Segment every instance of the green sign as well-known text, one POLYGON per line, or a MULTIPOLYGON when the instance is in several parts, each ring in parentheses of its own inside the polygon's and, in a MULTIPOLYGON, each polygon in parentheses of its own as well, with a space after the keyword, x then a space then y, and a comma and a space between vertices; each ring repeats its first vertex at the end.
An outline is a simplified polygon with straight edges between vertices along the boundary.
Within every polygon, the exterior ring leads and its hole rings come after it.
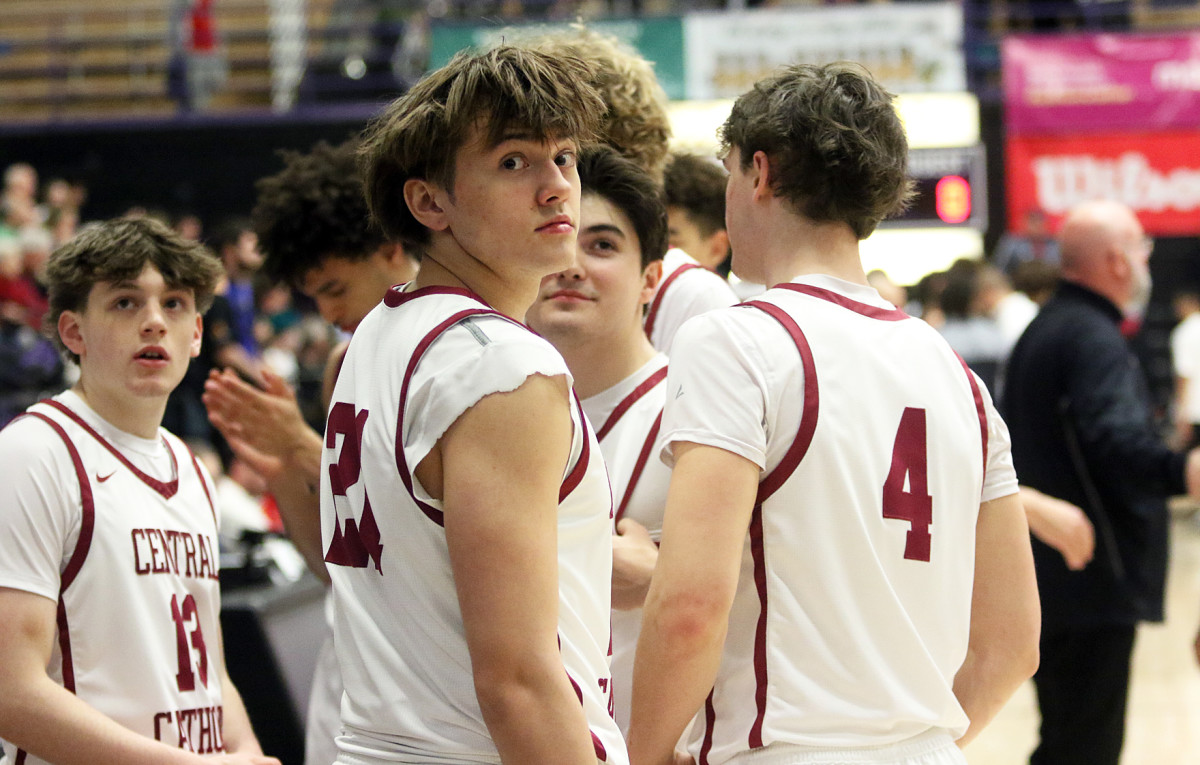
MULTIPOLYGON (((683 20, 679 17, 658 17, 645 19, 619 19, 588 22, 587 26, 594 31, 615 37, 633 48, 654 65, 655 73, 668 98, 672 100, 685 99, 684 45, 683 20)), ((549 24, 491 25, 440 23, 432 27, 430 68, 435 69, 445 64, 459 51, 468 48, 486 48, 505 41, 518 41, 569 28, 569 23, 549 24)))

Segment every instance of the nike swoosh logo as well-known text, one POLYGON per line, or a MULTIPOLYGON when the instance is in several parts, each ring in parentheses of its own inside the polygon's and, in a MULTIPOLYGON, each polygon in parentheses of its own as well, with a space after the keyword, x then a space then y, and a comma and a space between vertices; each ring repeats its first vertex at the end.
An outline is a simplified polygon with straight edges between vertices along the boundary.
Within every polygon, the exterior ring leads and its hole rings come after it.
POLYGON ((115 474, 116 470, 114 470, 107 475, 102 477, 97 473, 96 478, 98 482, 102 483, 110 479, 115 474))

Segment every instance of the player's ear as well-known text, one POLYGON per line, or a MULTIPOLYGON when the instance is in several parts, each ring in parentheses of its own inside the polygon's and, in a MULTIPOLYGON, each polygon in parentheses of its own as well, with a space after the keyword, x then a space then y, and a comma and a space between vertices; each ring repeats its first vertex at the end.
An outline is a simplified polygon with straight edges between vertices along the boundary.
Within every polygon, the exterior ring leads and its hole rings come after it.
POLYGON ((192 340, 189 346, 189 354, 191 358, 195 358, 199 356, 201 348, 203 331, 203 317, 197 312, 195 327, 192 340))
POLYGON ((719 228, 709 237, 708 241, 710 260, 714 268, 722 263, 728 257, 730 248, 728 233, 725 228, 719 228))
POLYGON ((766 200, 773 196, 772 184, 773 176, 769 157, 762 151, 756 151, 752 157, 751 171, 753 179, 754 193, 754 200, 759 201, 766 200))
POLYGON ((442 199, 448 194, 442 188, 426 180, 418 178, 410 178, 405 183, 403 188, 405 201, 411 213, 421 224, 434 231, 442 231, 449 227, 449 222, 442 204, 442 199))
POLYGON ((80 328, 79 314, 73 311, 65 310, 58 316, 57 329, 64 346, 75 355, 81 358, 85 355, 86 345, 80 328))
POLYGON ((648 304, 652 299, 660 284, 662 276, 663 261, 660 259, 650 262, 643 270, 642 277, 642 285, 640 293, 639 300, 642 305, 648 304))

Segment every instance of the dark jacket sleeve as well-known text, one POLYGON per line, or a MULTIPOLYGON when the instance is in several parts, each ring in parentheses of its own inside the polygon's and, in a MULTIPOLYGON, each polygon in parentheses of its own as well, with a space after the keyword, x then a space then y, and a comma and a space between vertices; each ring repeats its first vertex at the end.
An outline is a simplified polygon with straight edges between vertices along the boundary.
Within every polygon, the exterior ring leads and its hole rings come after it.
POLYGON ((1136 359, 1115 327, 1103 327, 1084 334, 1070 349, 1077 357, 1067 367, 1071 372, 1067 381, 1068 400, 1059 404, 1076 431, 1084 454, 1096 476, 1121 475, 1123 484, 1140 492, 1163 495, 1184 493, 1185 489, 1184 474, 1185 454, 1173 452, 1164 444, 1154 425, 1144 380, 1136 359))

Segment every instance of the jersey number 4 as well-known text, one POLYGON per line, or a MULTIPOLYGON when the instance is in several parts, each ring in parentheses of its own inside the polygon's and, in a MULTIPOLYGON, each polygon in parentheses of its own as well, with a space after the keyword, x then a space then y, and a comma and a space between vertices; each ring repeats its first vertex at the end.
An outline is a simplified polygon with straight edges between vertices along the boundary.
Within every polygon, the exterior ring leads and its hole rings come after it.
MULTIPOLYGON (((361 444, 369 410, 356 411, 352 403, 338 402, 331 407, 326 426, 326 448, 334 448, 338 434, 343 438, 337 461, 329 466, 329 481, 334 497, 347 496, 347 490, 359 481, 361 470, 361 444)), ((364 505, 359 519, 348 518, 344 521, 335 515, 334 535, 324 557, 325 563, 355 568, 366 568, 372 561, 378 573, 382 573, 381 566, 382 545, 380 532, 368 498, 364 490, 364 505)))
POLYGON ((904 558, 928 562, 930 558, 931 536, 929 529, 932 522, 932 499, 928 491, 926 410, 909 407, 904 410, 895 438, 890 469, 883 487, 882 498, 882 513, 884 518, 907 521, 910 525, 906 538, 904 558))

